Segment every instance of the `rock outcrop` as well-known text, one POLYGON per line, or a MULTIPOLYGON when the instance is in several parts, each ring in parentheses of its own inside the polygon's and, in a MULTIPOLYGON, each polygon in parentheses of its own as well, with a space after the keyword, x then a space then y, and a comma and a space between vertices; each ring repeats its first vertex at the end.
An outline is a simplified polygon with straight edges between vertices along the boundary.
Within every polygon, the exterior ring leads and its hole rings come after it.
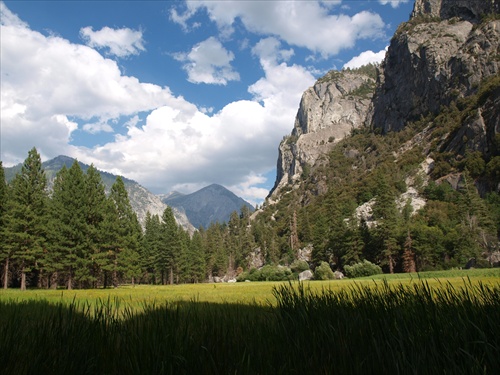
POLYGON ((500 21, 493 16, 490 21, 485 15, 494 11, 498 12, 498 1, 444 0, 416 0, 411 20, 401 25, 392 40, 381 69, 380 79, 373 100, 372 127, 381 129, 384 133, 401 130, 408 121, 415 121, 424 116, 438 113, 443 106, 448 106, 453 102, 475 93, 480 83, 500 72, 500 53, 499 49, 500 31, 500 21))
POLYGON ((280 145, 275 186, 270 194, 268 202, 272 203, 277 200, 283 187, 303 180, 314 165, 354 128, 368 126, 384 134, 393 131, 400 131, 408 124, 439 113, 445 108, 460 105, 474 108, 468 113, 461 112, 460 126, 444 136, 441 151, 464 155, 466 150, 480 151, 485 157, 491 156, 498 143, 497 135, 500 131, 500 91, 494 83, 492 91, 482 99, 479 90, 490 82, 500 80, 500 0, 415 0, 414 10, 409 21, 400 25, 392 39, 383 63, 376 70, 376 74, 367 74, 366 70, 331 72, 304 93, 291 135, 284 138, 280 145), (475 97, 474 105, 463 104, 475 97))
POLYGON ((376 80, 376 66, 369 66, 361 70, 332 72, 316 82, 314 86, 305 91, 302 97, 291 135, 284 138, 279 147, 279 156, 277 170, 277 178, 273 191, 293 182, 306 174, 309 167, 315 164, 317 160, 328 153, 336 143, 342 139, 354 129, 363 125, 367 117, 376 80))
POLYGON ((416 0, 412 14, 412 18, 424 16, 442 19, 448 19, 456 17, 461 19, 475 22, 479 22, 484 14, 499 13, 500 3, 496 0, 416 0))

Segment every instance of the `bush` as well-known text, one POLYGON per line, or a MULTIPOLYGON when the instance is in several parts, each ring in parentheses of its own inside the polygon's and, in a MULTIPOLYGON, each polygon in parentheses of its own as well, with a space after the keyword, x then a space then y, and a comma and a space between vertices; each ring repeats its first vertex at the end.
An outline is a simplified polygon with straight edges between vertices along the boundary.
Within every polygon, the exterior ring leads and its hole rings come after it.
POLYGON ((352 278, 362 277, 374 275, 383 273, 381 267, 366 260, 362 261, 364 262, 357 263, 351 266, 344 266, 344 270, 347 277, 352 278))
POLYGON ((334 279, 334 274, 329 265, 329 264, 323 261, 320 264, 315 270, 314 274, 314 278, 317 280, 329 280, 334 279))
POLYGON ((290 267, 292 272, 298 274, 306 270, 308 270, 310 269, 309 265, 306 261, 300 260, 295 260, 291 265, 290 267))
POLYGON ((254 281, 285 281, 291 279, 292 273, 290 269, 286 267, 278 266, 267 265, 259 269, 253 269, 248 272, 244 272, 237 277, 237 281, 243 281, 247 280, 254 281))

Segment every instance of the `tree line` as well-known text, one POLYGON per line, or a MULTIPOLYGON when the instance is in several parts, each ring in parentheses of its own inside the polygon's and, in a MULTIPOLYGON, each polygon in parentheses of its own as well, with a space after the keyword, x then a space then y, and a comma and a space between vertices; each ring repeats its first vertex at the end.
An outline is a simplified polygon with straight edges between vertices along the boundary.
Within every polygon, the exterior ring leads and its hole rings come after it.
POLYGON ((385 272, 409 272, 462 267, 473 257, 482 266, 492 266, 491 255, 498 251, 498 237, 500 225, 500 195, 494 191, 481 198, 468 169, 464 168, 458 190, 445 183, 438 184, 431 181, 419 189, 428 203, 415 214, 409 201, 399 208, 395 200, 407 188, 403 180, 405 176, 399 169, 418 162, 407 158, 395 164, 390 153, 392 138, 386 135, 380 144, 379 136, 358 134, 345 140, 345 148, 388 150, 389 159, 382 161, 368 173, 360 167, 372 163, 370 153, 349 159, 340 147, 332 152, 329 167, 310 176, 299 189, 283 191, 279 202, 274 205, 265 205, 254 219, 247 207, 232 213, 228 223, 213 223, 206 229, 201 227, 191 235, 177 224, 171 208, 167 207, 161 216, 148 213, 142 228, 130 204, 123 180, 119 176, 107 194, 98 171, 92 166, 84 173, 76 160, 70 168, 63 167, 57 174, 50 190, 37 149, 32 148, 20 171, 8 185, 5 180, 4 169, 0 167, 0 273, 3 287, 88 288, 117 286, 122 283, 172 284, 204 282, 219 277, 235 278, 244 271, 261 265, 290 266, 305 248, 311 249, 309 265, 312 269, 325 262, 338 271, 366 260, 382 266, 385 272), (323 172, 330 182, 326 193, 315 195, 311 182, 323 172), (372 224, 356 216, 356 207, 372 200, 372 224))
POLYGON ((143 229, 131 206, 123 180, 118 176, 107 195, 99 172, 93 165, 84 173, 76 160, 69 169, 64 166, 57 174, 50 190, 38 151, 33 147, 24 163, 21 170, 10 183, 6 183, 4 169, 0 167, 0 257, 2 288, 18 287, 24 290, 28 287, 51 288, 92 288, 117 286, 122 283, 174 284, 203 282, 215 276, 225 275, 230 271, 235 277, 237 267, 241 265, 252 246, 247 229, 250 213, 249 208, 243 208, 241 214, 233 213, 229 225, 215 223, 205 230, 201 228, 191 235, 176 223, 172 209, 168 206, 160 216, 147 213, 143 229), (249 249, 242 253, 241 248, 249 249))

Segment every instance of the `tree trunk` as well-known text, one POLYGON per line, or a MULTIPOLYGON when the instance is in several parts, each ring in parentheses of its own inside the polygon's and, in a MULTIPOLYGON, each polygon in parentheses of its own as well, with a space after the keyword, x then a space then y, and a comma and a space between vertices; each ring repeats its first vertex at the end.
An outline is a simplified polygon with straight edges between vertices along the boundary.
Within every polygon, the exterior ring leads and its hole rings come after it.
POLYGON ((169 281, 172 286, 174 283, 174 278, 173 269, 174 268, 170 267, 170 273, 169 277, 170 275, 169 279, 170 279, 169 281))
POLYGON ((24 270, 21 273, 21 290, 24 291, 26 290, 26 274, 24 270))
POLYGON ((68 290, 72 290, 72 277, 71 270, 68 277, 67 288, 68 290))
POLYGON ((3 285, 3 289, 7 289, 8 288, 9 274, 9 257, 7 257, 5 261, 4 268, 4 274, 3 285))
POLYGON ((117 260, 115 257, 114 263, 114 267, 112 275, 112 279, 113 287, 115 287, 115 289, 118 285, 117 265, 117 260))
POLYGON ((51 290, 52 289, 57 289, 58 285, 58 274, 59 273, 55 272, 50 276, 50 282, 49 282, 51 290))

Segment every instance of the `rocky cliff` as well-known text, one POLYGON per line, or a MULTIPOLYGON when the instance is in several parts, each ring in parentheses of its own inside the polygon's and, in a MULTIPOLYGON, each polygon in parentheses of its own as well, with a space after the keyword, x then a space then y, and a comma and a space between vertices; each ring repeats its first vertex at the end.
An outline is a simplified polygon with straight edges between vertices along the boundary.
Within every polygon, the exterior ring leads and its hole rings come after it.
POLYGON ((273 191, 278 189, 297 180, 307 172, 308 168, 313 165, 323 156, 327 154, 338 141, 342 139, 354 129, 363 125, 365 121, 369 110, 377 75, 377 68, 373 66, 369 66, 356 70, 332 71, 324 77, 317 81, 315 85, 307 90, 302 97, 291 135, 284 138, 279 147, 279 157, 277 169, 277 178, 273 191))
POLYGON ((429 113, 437 114, 443 106, 448 106, 453 102, 471 95, 475 93, 480 83, 500 72, 500 20, 487 16, 494 9, 498 15, 498 1, 436 0, 417 0, 410 20, 400 26, 392 40, 385 59, 381 67, 381 74, 373 100, 373 111, 372 126, 385 132, 401 130, 408 121, 415 121, 429 113))
POLYGON ((303 94, 291 135, 284 138, 279 147, 276 183, 270 195, 271 200, 276 199, 281 188, 298 180, 340 141, 354 128, 366 126, 383 133, 403 130, 407 124, 438 115, 443 108, 459 107, 461 116, 453 131, 443 135, 442 150, 464 156, 466 150, 480 151, 485 157, 490 157, 498 146, 496 136, 500 130, 500 90, 493 84, 493 91, 478 98, 479 89, 498 79, 500 72, 500 33, 499 0, 416 0, 410 20, 400 26, 392 39, 384 61, 377 69, 377 74, 367 74, 367 70, 331 72, 303 94), (477 101, 470 106, 470 98, 477 101), (474 109, 464 111, 467 106, 474 109))

